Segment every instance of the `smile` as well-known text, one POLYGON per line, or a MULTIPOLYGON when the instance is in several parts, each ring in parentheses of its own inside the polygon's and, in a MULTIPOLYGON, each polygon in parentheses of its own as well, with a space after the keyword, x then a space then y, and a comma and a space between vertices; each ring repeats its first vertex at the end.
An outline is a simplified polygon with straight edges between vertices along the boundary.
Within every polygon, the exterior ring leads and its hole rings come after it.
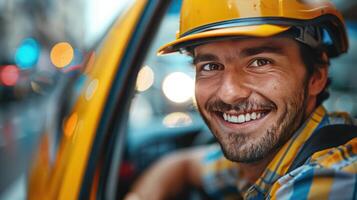
POLYGON ((225 112, 218 114, 227 122, 237 124, 241 124, 247 122, 255 121, 260 119, 267 115, 270 111, 264 110, 260 111, 255 111, 247 112, 243 113, 225 112))

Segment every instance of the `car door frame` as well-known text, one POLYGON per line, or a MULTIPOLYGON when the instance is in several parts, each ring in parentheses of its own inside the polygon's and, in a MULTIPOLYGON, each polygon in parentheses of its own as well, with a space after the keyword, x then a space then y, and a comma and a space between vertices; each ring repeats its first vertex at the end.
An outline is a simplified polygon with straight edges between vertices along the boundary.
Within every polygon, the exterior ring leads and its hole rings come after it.
POLYGON ((157 31, 163 17, 171 1, 165 0, 156 0, 152 1, 148 1, 145 7, 129 41, 123 57, 118 62, 118 70, 113 81, 101 118, 92 147, 83 179, 79 199, 111 199, 115 198, 118 181, 118 172, 125 144, 126 125, 128 120, 128 114, 131 101, 135 92, 136 78, 145 57, 157 31))

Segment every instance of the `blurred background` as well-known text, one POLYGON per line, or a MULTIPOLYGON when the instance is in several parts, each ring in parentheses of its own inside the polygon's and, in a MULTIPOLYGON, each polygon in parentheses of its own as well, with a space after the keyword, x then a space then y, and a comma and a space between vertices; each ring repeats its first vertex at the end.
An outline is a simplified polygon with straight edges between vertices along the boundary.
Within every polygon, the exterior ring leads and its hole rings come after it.
MULTIPOLYGON (((0 0, 0 137, 0 199, 26 199, 26 173, 40 135, 46 132, 56 136, 61 134, 63 118, 75 101, 85 77, 81 72, 81 68, 86 63, 91 62, 102 39, 115 18, 130 4, 129 0, 0 0), (67 90, 70 86, 71 92, 67 90)), ((160 135, 166 133, 166 129, 179 128, 189 128, 194 129, 203 125, 199 116, 195 111, 193 95, 194 89, 194 73, 189 59, 178 55, 156 57, 156 49, 166 41, 172 41, 179 24, 177 18, 181 2, 177 0, 171 7, 168 15, 164 20, 141 70, 138 75, 137 86, 137 92, 131 105, 128 143, 131 148, 129 153, 141 155, 143 152, 136 151, 141 142, 149 138, 153 138, 152 134, 160 135)), ((357 2, 349 0, 334 0, 335 4, 343 13, 347 23, 350 45, 349 53, 332 61, 330 72, 332 79, 332 84, 330 88, 330 99, 324 103, 328 110, 347 111, 357 118, 357 70, 355 64, 357 60, 357 2)), ((160 152, 172 147, 162 146, 160 152)))
POLYGON ((0 199, 26 199, 26 174, 33 154, 36 149, 40 134, 47 132, 55 134, 61 130, 61 118, 66 107, 72 98, 63 97, 63 92, 76 74, 78 74, 82 65, 93 51, 116 16, 125 8, 128 1, 124 0, 36 0, 0 0, 0 104, 0 199))

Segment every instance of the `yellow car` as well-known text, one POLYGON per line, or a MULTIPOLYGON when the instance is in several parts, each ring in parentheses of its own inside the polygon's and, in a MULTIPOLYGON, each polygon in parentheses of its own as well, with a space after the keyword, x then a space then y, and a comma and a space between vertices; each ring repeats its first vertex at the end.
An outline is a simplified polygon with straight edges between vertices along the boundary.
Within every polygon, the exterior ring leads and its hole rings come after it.
POLYGON ((60 116, 61 129, 58 134, 43 134, 28 177, 28 199, 95 199, 99 198, 114 199, 120 199, 127 191, 130 185, 140 172, 161 155, 175 149, 188 146, 194 143, 205 143, 210 141, 210 136, 206 137, 205 127, 195 110, 193 99, 194 73, 188 59, 180 56, 156 57, 156 51, 163 42, 171 40, 178 26, 179 1, 170 7, 170 1, 139 0, 131 3, 130 7, 118 17, 101 43, 95 51, 91 53, 81 73, 72 78, 64 91, 60 116), (158 31, 160 24, 162 28, 158 31), (169 62, 175 60, 174 64, 169 62), (148 134, 147 139, 144 134, 148 134))
MULTIPOLYGON (((206 144, 213 141, 204 124, 195 110, 195 102, 193 97, 194 79, 194 73, 188 58, 178 55, 172 55, 157 57, 156 52, 158 47, 169 41, 173 40, 172 36, 178 28, 178 15, 180 3, 176 1, 158 0, 138 0, 131 2, 127 10, 118 17, 97 49, 91 53, 81 73, 70 81, 62 97, 70 99, 61 107, 60 122, 61 129, 58 134, 44 134, 38 147, 38 151, 34 158, 29 175, 28 186, 28 196, 29 200, 50 199, 120 199, 124 196, 135 179, 146 167, 160 156, 176 149, 194 145, 206 144)), ((355 84, 331 96, 328 107, 345 109, 356 116, 357 110, 355 103, 356 95, 347 93, 356 88, 355 84)), ((345 85, 345 83, 336 81, 338 85, 345 85)), ((356 50, 350 50, 351 55, 356 50)))

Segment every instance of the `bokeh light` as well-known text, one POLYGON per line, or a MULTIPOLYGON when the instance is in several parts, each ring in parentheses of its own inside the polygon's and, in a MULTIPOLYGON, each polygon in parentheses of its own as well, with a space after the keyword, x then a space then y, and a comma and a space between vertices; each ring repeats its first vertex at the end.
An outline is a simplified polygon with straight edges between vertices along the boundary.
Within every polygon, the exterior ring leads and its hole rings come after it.
POLYGON ((57 68, 62 68, 70 64, 72 61, 74 57, 74 50, 72 46, 69 43, 65 42, 62 42, 55 44, 51 51, 50 55, 51 61, 57 68))
POLYGON ((87 87, 85 94, 85 99, 88 101, 92 100, 91 99, 94 95, 98 87, 99 82, 98 79, 95 79, 91 81, 87 87))
POLYGON ((0 72, 0 79, 2 84, 6 86, 12 86, 16 85, 17 82, 19 78, 19 69, 14 65, 7 65, 2 68, 0 72))
POLYGON ((34 81, 31 81, 30 84, 33 91, 39 94, 43 94, 42 89, 40 85, 34 81))
POLYGON ((167 127, 172 128, 179 127, 183 127, 188 126, 192 124, 192 119, 188 114, 181 112, 173 112, 175 113, 171 113, 166 116, 165 117, 163 120, 163 124, 167 127))
POLYGON ((193 97, 194 91, 194 81, 191 77, 184 73, 180 72, 175 72, 170 74, 165 78, 163 82, 162 89, 166 97, 173 102, 178 103, 183 103, 189 100, 193 97))
POLYGON ((74 132, 77 125, 78 119, 78 114, 76 112, 69 116, 69 117, 65 123, 64 126, 64 134, 68 137, 72 136, 74 132))
POLYGON ((136 89, 141 92, 148 90, 153 84, 154 82, 154 73, 152 69, 148 66, 145 66, 139 71, 136 84, 136 89))
POLYGON ((21 42, 19 46, 16 50, 15 55, 15 61, 16 65, 20 67, 22 69, 28 69, 34 66, 37 62, 39 58, 40 52, 40 48, 39 44, 35 39, 31 38, 26 38, 21 42))

